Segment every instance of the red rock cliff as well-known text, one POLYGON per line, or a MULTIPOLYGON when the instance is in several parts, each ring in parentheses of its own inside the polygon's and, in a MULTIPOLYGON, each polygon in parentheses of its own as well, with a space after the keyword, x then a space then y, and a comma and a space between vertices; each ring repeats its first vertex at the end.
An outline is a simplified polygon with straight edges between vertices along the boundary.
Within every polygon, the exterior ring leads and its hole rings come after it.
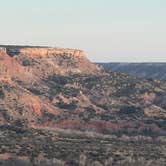
POLYGON ((74 73, 91 74, 96 74, 101 73, 101 69, 96 65, 90 62, 86 57, 84 51, 72 49, 53 48, 47 47, 31 47, 11 46, 4 46, 4 48, 2 48, 2 51, 9 55, 14 59, 21 65, 29 71, 36 75, 40 77, 46 77, 51 74, 55 73, 60 74, 70 74, 74 73))

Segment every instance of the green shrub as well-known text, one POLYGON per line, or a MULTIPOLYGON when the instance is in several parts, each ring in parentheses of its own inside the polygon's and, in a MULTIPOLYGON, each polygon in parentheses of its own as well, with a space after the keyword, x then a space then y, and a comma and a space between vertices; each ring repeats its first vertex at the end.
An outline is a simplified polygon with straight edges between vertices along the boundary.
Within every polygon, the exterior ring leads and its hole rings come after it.
POLYGON ((0 85, 0 98, 3 99, 5 95, 3 90, 3 86, 0 85))
POLYGON ((61 99, 57 104, 56 106, 60 108, 65 109, 73 110, 77 108, 77 101, 73 101, 70 103, 64 103, 61 99))

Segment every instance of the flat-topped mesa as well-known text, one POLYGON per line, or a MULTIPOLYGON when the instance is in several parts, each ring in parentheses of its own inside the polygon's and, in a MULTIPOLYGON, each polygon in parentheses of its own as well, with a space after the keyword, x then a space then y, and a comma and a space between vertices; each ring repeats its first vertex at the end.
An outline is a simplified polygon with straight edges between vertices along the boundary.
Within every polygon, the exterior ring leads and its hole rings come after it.
POLYGON ((7 54, 13 57, 13 56, 20 55, 28 55, 39 56, 56 55, 60 55, 73 56, 80 57, 85 56, 85 55, 84 51, 75 49, 67 49, 59 48, 47 47, 31 46, 33 47, 27 46, 2 46, 4 47, 0 47, 5 51, 6 51, 7 54))
POLYGON ((98 74, 102 73, 101 68, 96 65, 92 63, 87 59, 85 54, 84 51, 73 49, 68 49, 48 47, 30 46, 3 46, 5 52, 5 48, 6 50, 6 54, 7 54, 14 59, 22 66, 28 70, 26 71, 30 71, 34 74, 39 77, 47 77, 47 76, 55 73, 58 74, 72 74, 76 73, 85 74, 98 74))
POLYGON ((83 51, 79 50, 70 49, 66 49, 52 48, 24 48, 26 49, 22 49, 18 50, 20 51, 20 54, 28 55, 29 53, 29 55, 40 56, 55 55, 71 55, 81 57, 85 55, 83 51))

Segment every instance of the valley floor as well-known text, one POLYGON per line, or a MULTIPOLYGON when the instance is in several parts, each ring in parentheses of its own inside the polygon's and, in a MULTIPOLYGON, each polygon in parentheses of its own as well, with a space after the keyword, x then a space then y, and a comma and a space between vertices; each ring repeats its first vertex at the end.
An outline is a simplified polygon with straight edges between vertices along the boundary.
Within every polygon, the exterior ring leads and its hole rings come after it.
POLYGON ((0 165, 5 166, 23 166, 21 165, 28 166, 34 165, 37 166, 101 166, 141 166, 164 166, 166 162, 166 137, 162 136, 154 138, 142 136, 130 137, 124 135, 120 137, 111 135, 106 135, 98 134, 91 132, 80 132, 68 130, 62 130, 31 129, 21 128, 13 126, 1 126, 0 137, 0 165))

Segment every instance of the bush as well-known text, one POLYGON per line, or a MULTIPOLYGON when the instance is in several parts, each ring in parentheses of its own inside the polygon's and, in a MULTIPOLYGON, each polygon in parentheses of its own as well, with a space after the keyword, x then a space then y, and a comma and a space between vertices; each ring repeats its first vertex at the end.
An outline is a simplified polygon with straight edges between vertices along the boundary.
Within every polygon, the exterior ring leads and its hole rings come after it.
POLYGON ((1 87, 0 85, 0 98, 3 99, 5 95, 3 89, 2 85, 1 87))
POLYGON ((60 108, 65 109, 73 110, 77 108, 77 101, 72 101, 72 102, 68 104, 69 103, 64 103, 61 99, 57 104, 56 106, 60 108))
POLYGON ((122 114, 133 114, 135 113, 140 109, 134 106, 122 106, 120 109, 119 113, 122 114))
POLYGON ((31 64, 30 60, 26 59, 22 61, 22 65, 25 66, 30 66, 31 64))

